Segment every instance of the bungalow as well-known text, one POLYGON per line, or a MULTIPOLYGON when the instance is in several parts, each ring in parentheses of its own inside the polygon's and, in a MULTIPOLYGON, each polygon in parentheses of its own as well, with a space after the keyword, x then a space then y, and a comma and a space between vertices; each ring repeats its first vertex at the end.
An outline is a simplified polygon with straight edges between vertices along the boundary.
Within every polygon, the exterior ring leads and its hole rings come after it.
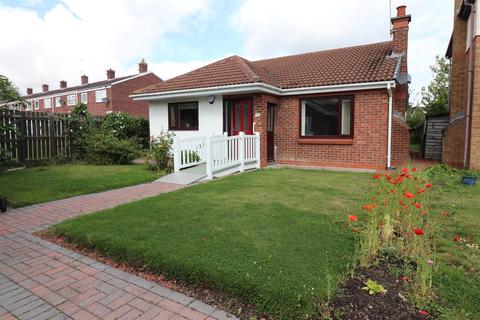
POLYGON ((248 135, 258 132, 260 141, 260 166, 266 166, 270 161, 279 164, 374 169, 383 169, 398 165, 408 160, 409 133, 404 119, 408 101, 408 85, 407 62, 408 32, 411 16, 406 14, 406 6, 399 6, 397 10, 397 16, 392 18, 392 40, 384 42, 331 50, 307 53, 256 61, 250 61, 238 56, 232 56, 179 76, 136 91, 132 96, 134 100, 148 101, 150 105, 149 111, 151 136, 173 130, 178 138, 191 138, 213 134, 238 135, 241 131, 248 135))

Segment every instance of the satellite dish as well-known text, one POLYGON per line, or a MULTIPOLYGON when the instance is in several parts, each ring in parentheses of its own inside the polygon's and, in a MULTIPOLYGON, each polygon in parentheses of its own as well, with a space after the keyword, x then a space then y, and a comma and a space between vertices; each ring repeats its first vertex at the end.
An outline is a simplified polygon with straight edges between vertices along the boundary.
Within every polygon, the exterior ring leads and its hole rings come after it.
POLYGON ((398 84, 403 85, 411 82, 411 76, 406 73, 400 73, 397 78, 396 80, 398 84))

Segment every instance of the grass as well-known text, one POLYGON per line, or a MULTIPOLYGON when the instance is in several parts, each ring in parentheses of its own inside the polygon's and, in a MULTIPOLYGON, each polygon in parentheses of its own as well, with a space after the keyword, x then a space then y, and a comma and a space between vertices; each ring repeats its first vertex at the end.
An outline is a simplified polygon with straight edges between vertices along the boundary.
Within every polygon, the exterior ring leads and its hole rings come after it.
POLYGON ((467 319, 480 319, 480 306, 478 293, 480 292, 480 249, 469 249, 464 243, 452 241, 454 236, 459 235, 470 243, 480 244, 480 186, 464 186, 459 183, 460 176, 456 174, 449 174, 437 179, 436 183, 440 191, 438 206, 453 216, 445 228, 443 237, 438 246, 438 269, 434 276, 433 282, 438 298, 438 310, 440 314, 440 319, 462 320, 467 319))
POLYGON ((315 313, 314 303, 324 300, 333 294, 349 266, 355 246, 354 235, 342 227, 350 208, 364 199, 364 192, 373 186, 370 174, 290 169, 270 169, 230 177, 117 207, 113 209, 67 221, 53 227, 53 233, 69 238, 72 242, 97 250, 118 261, 126 261, 164 274, 168 277, 183 280, 189 283, 202 284, 206 282, 230 296, 238 297, 254 306, 259 313, 270 315, 277 319, 299 319, 315 313))
POLYGON ((159 177, 147 170, 146 166, 142 165, 117 165, 107 166, 85 165, 58 165, 54 166, 45 166, 0 173, 0 195, 6 197, 9 201, 11 206, 18 207, 80 195, 108 190, 151 181, 159 177))
POLYGON ((411 143, 409 149, 410 151, 419 152, 421 151, 421 145, 418 143, 411 143))

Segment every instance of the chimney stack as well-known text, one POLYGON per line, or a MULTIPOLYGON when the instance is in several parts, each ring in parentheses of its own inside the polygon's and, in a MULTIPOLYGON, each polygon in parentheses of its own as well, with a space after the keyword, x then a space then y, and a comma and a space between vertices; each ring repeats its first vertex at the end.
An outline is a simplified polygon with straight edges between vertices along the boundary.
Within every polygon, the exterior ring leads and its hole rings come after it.
POLYGON ((115 77, 115 72, 114 70, 110 68, 110 69, 107 70, 107 79, 114 79, 115 77))
POLYGON ((411 15, 406 15, 406 5, 401 6, 397 7, 397 16, 392 18, 391 17, 392 29, 391 31, 392 37, 393 54, 403 54, 400 69, 401 72, 407 73, 407 62, 408 44, 408 40, 409 24, 411 21, 411 15))
POLYGON ((64 89, 65 88, 67 87, 67 82, 65 80, 61 80, 60 83, 60 88, 64 89))
POLYGON ((82 75, 81 78, 81 85, 84 85, 88 84, 88 76, 84 75, 82 75))
POLYGON ((31 88, 27 88, 27 92, 26 90, 27 94, 28 95, 32 95, 33 93, 33 89, 31 88))
POLYGON ((48 92, 49 91, 49 87, 48 84, 42 84, 42 92, 48 92))
POLYGON ((148 65, 142 57, 142 60, 139 62, 138 67, 139 73, 146 73, 148 70, 148 65))

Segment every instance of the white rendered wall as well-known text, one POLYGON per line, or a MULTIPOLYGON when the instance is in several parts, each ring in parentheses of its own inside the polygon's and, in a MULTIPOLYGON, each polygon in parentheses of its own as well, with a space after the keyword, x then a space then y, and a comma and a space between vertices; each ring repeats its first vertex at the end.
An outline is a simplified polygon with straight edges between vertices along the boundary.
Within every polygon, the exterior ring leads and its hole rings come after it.
POLYGON ((198 130, 192 131, 175 131, 175 135, 181 138, 195 137, 202 136, 206 136, 212 133, 216 135, 223 133, 223 97, 216 95, 214 104, 210 104, 207 97, 193 97, 181 100, 179 99, 164 101, 154 101, 150 102, 149 107, 150 135, 153 136, 157 136, 162 132, 168 132, 168 103, 191 101, 198 101, 199 111, 199 126, 198 130))

